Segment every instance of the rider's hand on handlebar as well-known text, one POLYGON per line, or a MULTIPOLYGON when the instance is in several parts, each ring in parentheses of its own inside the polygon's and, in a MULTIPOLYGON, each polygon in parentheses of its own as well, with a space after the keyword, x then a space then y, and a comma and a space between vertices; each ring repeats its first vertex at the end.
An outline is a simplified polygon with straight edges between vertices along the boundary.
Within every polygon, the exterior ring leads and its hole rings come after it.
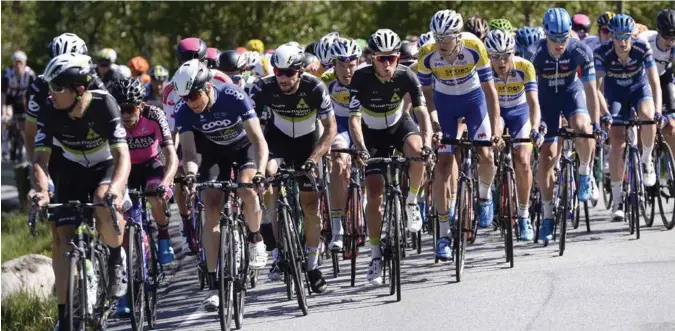
POLYGON ((364 150, 360 151, 359 151, 355 158, 355 160, 359 166, 366 166, 366 163, 370 156, 368 152, 364 150))
POLYGON ((497 135, 494 135, 491 140, 493 140, 492 141, 494 148, 500 151, 505 148, 505 143, 501 136, 497 135))
POLYGON ((544 140, 544 134, 535 129, 532 129, 530 135, 530 137, 537 148, 538 148, 543 144, 544 140))
POLYGON ((655 120, 658 127, 658 128, 662 128, 666 125, 668 121, 666 116, 659 112, 656 112, 654 115, 654 120, 655 120))
POLYGON ((117 189, 112 186, 110 186, 104 197, 105 197, 106 202, 111 201, 113 205, 113 206, 117 211, 122 212, 123 206, 123 196, 117 189))
POLYGON ((310 159, 309 159, 305 161, 305 163, 301 166, 301 170, 305 171, 307 175, 317 178, 318 174, 318 165, 314 160, 310 159))
POLYGON ((264 188, 267 183, 264 174, 260 172, 257 172, 253 178, 252 181, 252 183, 259 186, 259 189, 264 189, 264 188))
POLYGON ((50 197, 48 193, 42 192, 35 192, 29 196, 30 198, 33 202, 33 204, 37 205, 40 209, 46 206, 50 203, 50 197))

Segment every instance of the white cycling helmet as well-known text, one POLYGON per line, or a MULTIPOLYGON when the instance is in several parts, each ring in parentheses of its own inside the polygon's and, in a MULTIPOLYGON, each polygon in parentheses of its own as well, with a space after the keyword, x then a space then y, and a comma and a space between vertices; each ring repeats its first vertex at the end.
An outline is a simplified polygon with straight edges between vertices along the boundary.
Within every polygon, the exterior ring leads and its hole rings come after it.
POLYGON ((304 67, 303 64, 304 57, 303 50, 299 47, 292 45, 285 44, 280 46, 276 49, 272 55, 271 60, 271 64, 273 68, 282 69, 294 69, 298 70, 304 67))
POLYGON ((339 38, 330 46, 330 52, 332 60, 339 59, 350 59, 354 56, 357 60, 361 55, 362 51, 359 45, 354 40, 350 39, 343 38, 339 38))
POLYGON ((379 29, 373 34, 368 38, 367 47, 373 52, 386 52, 399 51, 401 47, 401 42, 400 38, 396 33, 389 29, 379 29))
POLYGON ((25 52, 18 50, 13 53, 11 58, 13 62, 19 61, 25 63, 26 63, 27 59, 27 56, 25 52))
POLYGON ((104 60, 110 61, 112 63, 116 63, 117 58, 117 54, 115 50, 111 48, 104 48, 99 51, 96 56, 99 61, 104 60))
POLYGON ((43 78, 49 83, 66 87, 73 86, 88 85, 92 78, 92 65, 91 58, 87 55, 72 53, 66 53, 55 57, 48 63, 43 74, 43 78))
POLYGON ((245 51, 243 58, 245 59, 247 68, 252 68, 259 63, 262 59, 262 58, 261 54, 255 51, 247 51, 246 53, 245 51))
POLYGON ((433 15, 429 26, 432 33, 440 35, 458 34, 462 31, 463 25, 463 20, 461 15, 453 10, 440 10, 433 15))
POLYGON ((121 73, 124 78, 130 78, 132 77, 132 73, 130 68, 128 66, 124 65, 118 65, 118 66, 117 70, 121 73))
POLYGON ((421 48, 427 45, 427 44, 434 43, 435 41, 434 37, 432 32, 428 32, 420 35, 418 40, 417 43, 417 47, 420 48, 421 48))
POLYGON ((179 67, 172 80, 172 83, 176 92, 180 96, 187 96, 196 91, 204 88, 205 84, 211 79, 211 72, 205 64, 197 59, 193 59, 184 63, 179 67))
POLYGON ((331 51, 331 47, 339 37, 339 35, 336 31, 321 38, 315 46, 314 50, 317 57, 322 64, 326 65, 332 63, 331 51))
POLYGON ((510 53, 514 52, 516 46, 514 37, 512 33, 501 30, 491 30, 487 35, 485 41, 485 45, 489 54, 497 54, 510 53))
POLYGON ((85 43, 80 37, 75 34, 71 33, 63 33, 52 40, 48 47, 49 49, 49 54, 50 58, 52 58, 62 54, 69 53, 75 53, 87 55, 88 51, 87 47, 85 43))

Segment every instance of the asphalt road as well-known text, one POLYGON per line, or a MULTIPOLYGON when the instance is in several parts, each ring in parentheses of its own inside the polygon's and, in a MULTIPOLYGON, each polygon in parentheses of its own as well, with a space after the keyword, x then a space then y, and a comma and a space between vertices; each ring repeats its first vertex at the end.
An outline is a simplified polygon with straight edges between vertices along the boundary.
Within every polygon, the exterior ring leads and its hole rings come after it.
MULTIPOLYGON (((330 265, 325 263, 322 268, 329 284, 326 294, 309 296, 310 315, 302 317, 295 300, 287 302, 283 283, 267 281, 267 267, 261 274, 259 285, 248 292, 243 330, 371 330, 586 330, 675 330, 675 231, 666 231, 658 218, 651 229, 643 226, 640 241, 629 235, 626 223, 612 223, 601 202, 592 212, 591 232, 587 233, 583 224, 578 229, 569 231, 565 255, 559 258, 557 242, 544 248, 541 244, 517 243, 515 250, 515 267, 511 269, 505 262, 503 244, 497 232, 482 230, 475 244, 469 247, 464 277, 461 283, 455 283, 454 264, 448 263, 434 264, 431 237, 425 236, 422 255, 410 251, 402 269, 402 302, 396 302, 395 296, 389 296, 388 286, 376 287, 368 285, 365 279, 368 252, 362 252, 358 265, 356 287, 349 287, 348 261, 341 261, 343 274, 334 279, 330 265)), ((158 330, 220 330, 217 314, 204 312, 200 304, 208 292, 199 290, 196 269, 196 260, 192 257, 182 257, 170 265, 170 274, 160 293, 158 323, 158 330)), ((116 331, 130 329, 127 320, 110 321, 116 331)))

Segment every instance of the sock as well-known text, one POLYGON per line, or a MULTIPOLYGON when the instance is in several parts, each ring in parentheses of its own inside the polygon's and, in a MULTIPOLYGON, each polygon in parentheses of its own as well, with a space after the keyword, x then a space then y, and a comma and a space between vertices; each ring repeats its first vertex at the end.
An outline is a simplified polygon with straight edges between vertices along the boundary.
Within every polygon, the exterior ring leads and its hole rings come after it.
POLYGON ((343 212, 340 210, 332 209, 331 212, 331 225, 333 234, 338 234, 342 235, 344 232, 342 226, 342 220, 343 212))
POLYGON ((519 204, 518 209, 518 217, 521 218, 529 218, 529 208, 528 204, 524 204, 524 205, 519 204))
POLYGON ((457 194, 458 193, 452 193, 450 197, 449 206, 450 209, 453 210, 454 210, 456 204, 457 194))
POLYGON ((109 247, 109 264, 116 265, 122 265, 121 248, 121 246, 115 248, 109 247))
POLYGON ((479 181, 479 195, 480 199, 487 200, 491 200, 491 188, 490 190, 491 184, 489 183, 484 183, 483 181, 479 181))
POLYGON ((260 231, 256 232, 249 232, 248 237, 248 239, 247 237, 249 243, 253 243, 254 244, 263 241, 263 238, 260 232, 260 231))
POLYGON ((190 234, 194 233, 194 228, 192 220, 191 215, 181 215, 182 222, 183 226, 183 233, 186 237, 189 233, 190 234))
POLYGON ((547 201, 543 201, 542 199, 543 217, 543 219, 553 219, 553 205, 552 200, 547 201))
POLYGON ((443 214, 439 213, 438 215, 439 225, 439 237, 450 237, 450 222, 449 213, 447 214, 443 214))
POLYGON ((642 150, 642 156, 641 154, 642 161, 644 165, 650 164, 652 161, 652 155, 653 145, 649 146, 648 146, 643 143, 642 150))
POLYGON ((406 201, 407 204, 417 204, 417 196, 419 192, 419 188, 418 187, 414 187, 411 185, 409 189, 409 190, 406 201))
POLYGON ((370 241, 371 251, 371 258, 374 259, 381 259, 382 255, 380 247, 380 238, 370 238, 369 241, 370 241))
POLYGON ((169 239, 170 237, 168 229, 169 229, 169 224, 163 225, 161 225, 157 224, 158 228, 158 238, 161 239, 169 239))
POLYGON ((590 174, 590 163, 586 162, 587 163, 581 162, 580 161, 579 170, 579 174, 582 175, 586 176, 590 174))
POLYGON ((315 270, 318 266, 318 260, 320 253, 320 251, 318 247, 308 247, 307 271, 315 270))
POLYGON ((615 181, 617 182, 611 181, 611 186, 613 201, 616 205, 617 204, 621 203, 622 198, 623 182, 621 181, 615 181))
POLYGON ((57 305, 58 309, 58 316, 59 324, 62 325, 67 325, 62 323, 67 323, 65 320, 66 313, 65 309, 66 309, 65 304, 59 304, 57 305))

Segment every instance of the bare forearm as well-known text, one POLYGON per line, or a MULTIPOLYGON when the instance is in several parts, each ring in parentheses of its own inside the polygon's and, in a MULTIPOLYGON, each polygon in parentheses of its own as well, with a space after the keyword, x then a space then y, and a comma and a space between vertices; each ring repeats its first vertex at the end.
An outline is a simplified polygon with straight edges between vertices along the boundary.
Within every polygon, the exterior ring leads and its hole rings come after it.
POLYGON ((357 150, 366 150, 361 125, 361 116, 350 116, 350 125, 349 123, 350 131, 350 136, 357 150))
POLYGON ((175 149, 173 145, 169 145, 163 149, 164 156, 166 154, 166 159, 165 172, 163 181, 168 182, 172 180, 175 175, 177 171, 178 165, 178 160, 177 155, 175 149))
POLYGON ((113 152, 114 165, 114 169, 113 176, 110 186, 114 188, 119 192, 123 188, 126 186, 131 167, 129 151, 125 147, 116 149, 116 152, 113 152))
POLYGON ((324 123, 325 128, 322 134, 316 147, 312 153, 310 158, 316 162, 318 162, 320 158, 327 154, 334 139, 336 134, 336 125, 333 119, 331 123, 324 123))
POLYGON ((255 151, 255 158, 257 170, 258 173, 265 173, 266 166, 268 162, 268 158, 269 152, 267 143, 265 139, 258 139, 258 142, 253 144, 255 151))
POLYGON ((426 107, 421 106, 417 108, 416 107, 414 112, 418 120, 420 126, 420 130, 422 135, 424 146, 431 146, 431 136, 433 131, 432 129, 430 116, 428 112, 426 107))
POLYGON ((531 123, 533 128, 538 129, 540 125, 541 121, 541 114, 540 107, 538 101, 538 96, 536 92, 528 92, 527 97, 529 108, 530 117, 531 123))
POLYGON ((426 86, 424 87, 423 88, 423 94, 426 102, 426 106, 430 114, 436 110, 435 103, 433 97, 433 90, 431 86, 426 86))
POLYGON ((587 105, 592 122, 599 122, 600 114, 598 99, 598 91, 596 87, 593 82, 585 84, 585 90, 587 101, 587 105))
POLYGON ((658 114, 662 112, 662 92, 659 77, 655 67, 651 67, 648 72, 648 77, 654 100, 655 110, 658 114))
POLYGON ((35 156, 36 158, 35 163, 34 161, 32 176, 33 180, 32 182, 34 190, 39 193, 48 193, 48 179, 47 170, 48 166, 49 154, 44 152, 40 152, 39 154, 35 156))
POLYGON ((25 124, 24 139, 26 151, 27 156, 28 160, 33 161, 34 157, 35 136, 37 131, 37 125, 34 121, 26 120, 25 124))

